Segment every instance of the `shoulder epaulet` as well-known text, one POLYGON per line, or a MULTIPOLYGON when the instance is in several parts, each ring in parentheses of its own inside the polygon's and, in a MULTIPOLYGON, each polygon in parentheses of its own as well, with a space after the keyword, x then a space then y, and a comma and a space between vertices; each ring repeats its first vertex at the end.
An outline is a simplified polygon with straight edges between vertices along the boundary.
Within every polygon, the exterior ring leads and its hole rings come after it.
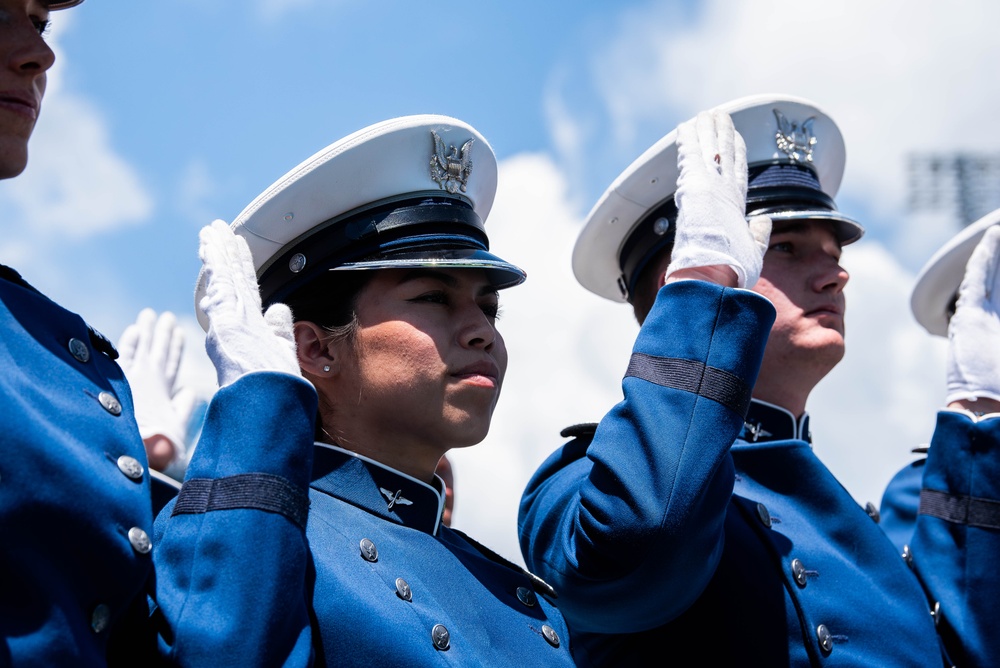
POLYGON ((14 269, 5 265, 0 264, 0 279, 16 284, 32 292, 42 294, 30 284, 14 269))
POLYGON ((599 423, 580 423, 564 428, 560 433, 561 436, 565 438, 576 438, 589 436, 593 436, 599 423))
POLYGON ((557 598, 555 590, 546 582, 536 575, 506 559, 492 550, 473 539, 463 532, 451 527, 451 531, 457 534, 478 550, 479 552, 489 560, 526 576, 530 582, 535 592, 553 600, 557 598))
MULTIPOLYGON (((114 345, 102 334, 91 326, 87 324, 91 344, 98 350, 113 360, 118 359, 119 354, 114 345)), ((0 264, 0 280, 5 280, 20 286, 43 297, 46 297, 42 293, 29 283, 14 269, 5 265, 0 264)))
POLYGON ((112 360, 115 360, 120 356, 117 350, 110 340, 90 325, 87 325, 91 344, 98 350, 112 360))

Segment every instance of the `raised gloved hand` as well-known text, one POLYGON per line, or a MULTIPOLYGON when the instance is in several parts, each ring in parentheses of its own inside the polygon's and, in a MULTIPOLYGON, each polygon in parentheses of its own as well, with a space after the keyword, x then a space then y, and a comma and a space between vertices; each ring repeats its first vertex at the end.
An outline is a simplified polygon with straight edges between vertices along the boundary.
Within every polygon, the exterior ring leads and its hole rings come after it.
POLYGON ((1000 401, 1000 277, 997 272, 1000 267, 1000 225, 988 229, 969 259, 961 286, 955 312, 950 321, 948 331, 949 342, 947 360, 947 404, 963 399, 989 398, 1000 401))
POLYGON ((680 270, 696 268, 728 266, 735 272, 738 287, 750 289, 759 279, 771 229, 771 220, 765 216, 754 217, 748 224, 745 218, 747 187, 746 147, 742 137, 736 132, 729 114, 718 111, 701 112, 697 117, 680 125, 678 129, 678 165, 680 169, 675 197, 678 210, 675 239, 670 264, 666 273, 667 279, 680 270))
POLYGON ((118 343, 119 363, 126 375, 132 391, 135 417, 141 437, 146 440, 159 435, 168 439, 174 448, 172 452, 157 452, 159 459, 150 454, 150 464, 159 471, 175 461, 184 461, 188 444, 186 440, 187 428, 197 399, 191 391, 177 387, 177 376, 183 351, 184 338, 173 313, 165 312, 158 317, 153 310, 146 308, 139 313, 136 322, 126 328, 118 343))
POLYGON ((199 254, 203 263, 202 273, 206 291, 199 305, 209 322, 206 344, 207 353, 216 368, 220 388, 230 384, 245 374, 258 371, 278 371, 300 376, 290 310, 283 304, 273 304, 264 314, 251 254, 244 239, 235 235, 225 221, 217 220, 201 230, 199 254))

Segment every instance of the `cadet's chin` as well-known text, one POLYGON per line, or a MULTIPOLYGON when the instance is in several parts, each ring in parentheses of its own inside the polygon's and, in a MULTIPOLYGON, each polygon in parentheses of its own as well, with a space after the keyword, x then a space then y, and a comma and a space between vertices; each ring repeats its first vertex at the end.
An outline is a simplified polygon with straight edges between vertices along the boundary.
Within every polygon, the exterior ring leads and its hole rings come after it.
POLYGON ((11 155, 5 151, 0 154, 0 179, 8 179, 13 178, 21 174, 27 166, 27 150, 20 151, 20 155, 11 155))

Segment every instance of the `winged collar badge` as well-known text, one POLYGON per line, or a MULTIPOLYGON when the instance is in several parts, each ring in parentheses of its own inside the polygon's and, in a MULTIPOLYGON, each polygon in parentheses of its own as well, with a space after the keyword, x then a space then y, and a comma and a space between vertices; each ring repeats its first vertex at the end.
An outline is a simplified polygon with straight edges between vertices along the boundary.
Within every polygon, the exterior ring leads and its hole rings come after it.
POLYGON ((412 505, 412 501, 402 496, 402 490, 399 490, 394 493, 388 489, 380 487, 380 491, 386 499, 388 504, 387 510, 392 510, 395 505, 412 505))

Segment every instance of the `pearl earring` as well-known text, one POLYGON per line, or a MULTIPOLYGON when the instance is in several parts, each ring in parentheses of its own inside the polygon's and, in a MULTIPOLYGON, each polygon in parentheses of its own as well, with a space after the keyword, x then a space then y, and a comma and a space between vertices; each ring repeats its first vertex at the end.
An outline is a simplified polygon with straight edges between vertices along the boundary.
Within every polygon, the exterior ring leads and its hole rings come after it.
POLYGON ((324 365, 323 367, 323 371, 325 372, 329 372, 331 369, 332 368, 328 365, 324 365))

